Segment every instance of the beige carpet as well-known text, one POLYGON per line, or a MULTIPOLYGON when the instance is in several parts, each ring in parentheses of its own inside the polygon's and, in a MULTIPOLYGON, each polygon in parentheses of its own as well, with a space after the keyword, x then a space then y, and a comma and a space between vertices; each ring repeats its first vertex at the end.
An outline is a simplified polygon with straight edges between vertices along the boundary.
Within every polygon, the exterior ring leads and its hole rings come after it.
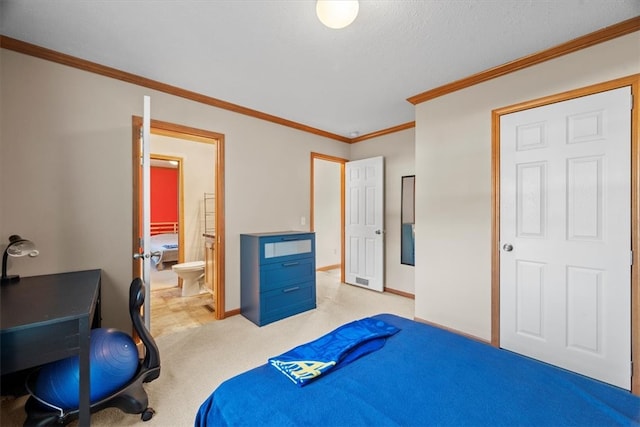
MULTIPOLYGON (((317 308, 262 327, 258 327, 240 315, 184 331, 157 338, 161 360, 161 374, 158 379, 145 385, 149 398, 149 404, 157 412, 149 422, 142 422, 137 414, 126 414, 115 408, 106 409, 92 415, 91 422, 93 426, 158 426, 167 427, 192 426, 199 406, 221 382, 239 373, 265 363, 269 357, 276 355, 305 342, 315 339, 346 322, 381 313, 392 313, 408 318, 414 318, 414 300, 387 293, 381 293, 338 283, 336 272, 317 272, 317 308)), ((25 420, 24 407, 25 396, 17 399, 3 399, 0 419, 2 426, 21 426, 25 420)))

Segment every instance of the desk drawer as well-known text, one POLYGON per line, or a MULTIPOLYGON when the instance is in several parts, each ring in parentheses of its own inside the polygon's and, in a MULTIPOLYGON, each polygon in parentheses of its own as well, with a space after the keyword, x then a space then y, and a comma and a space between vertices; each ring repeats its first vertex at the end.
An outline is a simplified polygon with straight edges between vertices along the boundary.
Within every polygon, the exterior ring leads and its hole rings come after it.
POLYGON ((316 295, 314 281, 299 283, 291 286, 273 290, 263 293, 260 298, 261 302, 261 325, 312 309, 316 307, 316 295))
POLYGON ((79 353, 79 332, 77 320, 63 322, 11 332, 1 333, 1 373, 4 374, 39 365, 56 360, 62 359, 79 353))
POLYGON ((297 260, 264 265, 260 267, 260 294, 269 291, 286 287, 297 283, 310 281, 314 280, 315 274, 315 263, 313 258, 306 258, 297 260))

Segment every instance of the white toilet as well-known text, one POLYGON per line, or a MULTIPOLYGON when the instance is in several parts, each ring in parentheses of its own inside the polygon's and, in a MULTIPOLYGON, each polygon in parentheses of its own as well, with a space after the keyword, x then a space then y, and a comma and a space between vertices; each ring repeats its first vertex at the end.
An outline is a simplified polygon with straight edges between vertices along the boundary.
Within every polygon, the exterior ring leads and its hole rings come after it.
POLYGON ((183 263, 172 265, 172 270, 181 278, 183 279, 182 292, 182 296, 189 296, 198 295, 200 292, 200 286, 199 281, 204 275, 205 263, 203 260, 183 263))

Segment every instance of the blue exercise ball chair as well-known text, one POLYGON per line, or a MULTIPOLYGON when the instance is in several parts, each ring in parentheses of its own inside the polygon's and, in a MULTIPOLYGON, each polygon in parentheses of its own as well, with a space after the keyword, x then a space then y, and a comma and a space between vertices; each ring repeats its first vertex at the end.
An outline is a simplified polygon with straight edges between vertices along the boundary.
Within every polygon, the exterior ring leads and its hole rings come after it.
MULTIPOLYGON (((142 383, 150 382, 159 377, 160 371, 159 351, 153 338, 145 326, 140 312, 145 296, 145 288, 141 278, 136 278, 131 282, 129 300, 129 310, 134 329, 144 346, 144 357, 139 359, 137 346, 129 335, 114 329, 100 328, 91 330, 90 371, 90 409, 92 413, 108 407, 117 407, 127 413, 140 414, 143 421, 149 421, 155 412, 148 404, 148 397, 142 383)), ((79 417, 79 376, 78 357, 75 356, 45 365, 27 380, 27 388, 31 395, 25 405, 27 416, 25 426, 65 425, 79 417)))
MULTIPOLYGON (((90 376, 91 380, 90 401, 95 402, 108 396, 119 389, 134 376, 138 367, 138 352, 132 338, 123 332, 113 329, 98 328, 91 331, 90 340, 90 376)), ((73 356, 47 365, 38 372, 34 394, 44 401, 50 404, 66 410, 77 409, 79 405, 79 356, 73 356)))

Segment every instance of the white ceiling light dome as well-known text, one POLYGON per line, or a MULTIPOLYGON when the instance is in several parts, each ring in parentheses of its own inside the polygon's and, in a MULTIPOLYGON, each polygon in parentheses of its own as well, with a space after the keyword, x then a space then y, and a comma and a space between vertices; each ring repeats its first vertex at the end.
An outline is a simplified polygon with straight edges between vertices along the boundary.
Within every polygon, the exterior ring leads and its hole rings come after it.
POLYGON ((351 24, 357 16, 359 9, 359 4, 358 0, 318 0, 316 6, 316 12, 319 19, 326 26, 333 29, 341 29, 351 24))

